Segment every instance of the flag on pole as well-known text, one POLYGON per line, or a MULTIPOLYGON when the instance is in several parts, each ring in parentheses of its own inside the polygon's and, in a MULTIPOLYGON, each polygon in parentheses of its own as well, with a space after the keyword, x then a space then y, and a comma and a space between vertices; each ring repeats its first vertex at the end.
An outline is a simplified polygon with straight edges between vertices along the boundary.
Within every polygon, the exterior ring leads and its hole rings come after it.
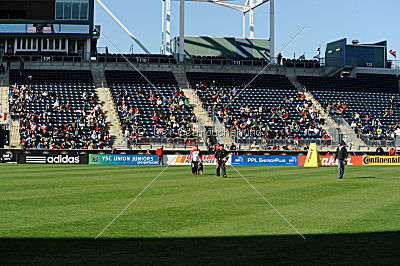
POLYGON ((301 55, 298 59, 299 60, 305 60, 305 54, 301 55))
POLYGON ((0 113, 0 122, 8 120, 7 119, 8 113, 0 113))
POLYGON ((397 56, 397 52, 393 50, 390 50, 389 52, 395 59, 397 56))

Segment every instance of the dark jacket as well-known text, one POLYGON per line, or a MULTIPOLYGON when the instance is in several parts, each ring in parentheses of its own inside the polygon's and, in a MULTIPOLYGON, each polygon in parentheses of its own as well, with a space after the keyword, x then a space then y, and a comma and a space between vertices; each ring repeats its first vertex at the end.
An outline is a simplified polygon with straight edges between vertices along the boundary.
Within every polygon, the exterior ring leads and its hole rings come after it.
POLYGON ((384 155, 384 151, 382 147, 380 147, 376 149, 376 155, 384 155))
POLYGON ((222 149, 220 149, 216 151, 215 156, 215 157, 217 161, 221 161, 227 157, 228 157, 228 153, 229 154, 225 149, 220 150, 222 149))
POLYGON ((348 155, 348 153, 347 149, 343 146, 339 149, 340 148, 337 148, 335 156, 335 161, 336 159, 340 160, 344 160, 347 159, 348 155))

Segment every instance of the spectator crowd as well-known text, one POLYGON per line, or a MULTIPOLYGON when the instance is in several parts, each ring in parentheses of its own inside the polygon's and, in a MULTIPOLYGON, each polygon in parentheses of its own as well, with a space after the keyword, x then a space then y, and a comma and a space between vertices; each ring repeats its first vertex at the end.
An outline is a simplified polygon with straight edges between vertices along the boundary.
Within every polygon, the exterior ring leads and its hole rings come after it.
MULTIPOLYGON (((263 104, 256 106, 247 100, 237 111, 234 106, 226 103, 233 101, 239 94, 240 90, 236 88, 217 88, 213 86, 208 86, 204 83, 200 83, 195 86, 197 90, 202 92, 204 107, 208 108, 208 113, 217 117, 222 121, 233 137, 238 140, 246 138, 253 139, 251 146, 257 150, 260 144, 267 143, 271 140, 292 140, 295 144, 304 139, 313 139, 330 140, 330 136, 323 128, 325 121, 323 117, 311 101, 307 100, 305 94, 299 93, 296 98, 288 94, 282 100, 280 105, 272 106, 263 104), (261 142, 257 141, 261 138, 261 142)), ((274 145, 273 149, 299 149, 298 144, 291 147, 274 145)))
POLYGON ((184 139, 187 144, 194 135, 192 125, 196 120, 195 116, 192 111, 189 101, 182 90, 176 89, 169 95, 161 96, 151 90, 144 90, 140 89, 127 91, 126 89, 117 94, 116 101, 117 109, 120 116, 123 131, 130 145, 141 143, 143 138, 159 137, 184 139), (135 99, 139 100, 143 104, 135 104, 135 99))
POLYGON ((106 149, 111 148, 111 143, 108 130, 106 128, 105 115, 97 97, 93 92, 84 91, 82 95, 81 104, 73 104, 60 101, 58 95, 50 89, 45 89, 41 90, 33 89, 32 85, 19 85, 15 84, 10 86, 9 95, 9 103, 11 115, 20 119, 20 130, 21 144, 23 148, 32 149, 106 149), (67 113, 72 113, 73 117, 72 121, 67 122, 59 118, 67 115, 67 113), (44 107, 33 108, 37 104, 44 107))
POLYGON ((395 140, 400 134, 400 124, 394 122, 395 118, 397 117, 396 110, 397 105, 394 96, 392 96, 390 102, 390 108, 384 108, 378 113, 374 115, 370 112, 363 114, 363 115, 356 111, 354 112, 349 111, 349 105, 345 102, 338 101, 334 101, 331 105, 327 100, 324 105, 324 108, 332 113, 341 115, 345 117, 349 117, 349 123, 351 127, 357 134, 361 136, 366 136, 370 140, 395 140), (384 122, 385 119, 390 119, 391 122, 387 123, 384 122))

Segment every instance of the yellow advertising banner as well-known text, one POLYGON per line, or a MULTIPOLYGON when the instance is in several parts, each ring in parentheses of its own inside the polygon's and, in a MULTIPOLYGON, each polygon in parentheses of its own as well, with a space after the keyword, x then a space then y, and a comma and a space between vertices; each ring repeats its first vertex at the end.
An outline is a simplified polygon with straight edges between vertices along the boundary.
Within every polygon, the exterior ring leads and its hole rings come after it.
POLYGON ((311 143, 309 147, 309 148, 306 159, 304 165, 304 167, 321 167, 322 165, 321 161, 317 147, 316 143, 311 143))
POLYGON ((400 165, 400 156, 363 156, 363 165, 400 165))

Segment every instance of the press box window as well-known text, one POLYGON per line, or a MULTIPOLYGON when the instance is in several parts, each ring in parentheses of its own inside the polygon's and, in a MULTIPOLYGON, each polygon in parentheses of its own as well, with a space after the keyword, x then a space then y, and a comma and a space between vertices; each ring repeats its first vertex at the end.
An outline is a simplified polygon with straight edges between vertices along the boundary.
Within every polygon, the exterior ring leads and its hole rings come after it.
POLYGON ((64 7, 63 3, 57 3, 56 6, 56 19, 63 19, 64 17, 64 13, 63 11, 64 7))
POLYGON ((59 20, 87 20, 89 16, 88 12, 89 10, 89 1, 87 0, 57 0, 56 3, 56 19, 59 20))

